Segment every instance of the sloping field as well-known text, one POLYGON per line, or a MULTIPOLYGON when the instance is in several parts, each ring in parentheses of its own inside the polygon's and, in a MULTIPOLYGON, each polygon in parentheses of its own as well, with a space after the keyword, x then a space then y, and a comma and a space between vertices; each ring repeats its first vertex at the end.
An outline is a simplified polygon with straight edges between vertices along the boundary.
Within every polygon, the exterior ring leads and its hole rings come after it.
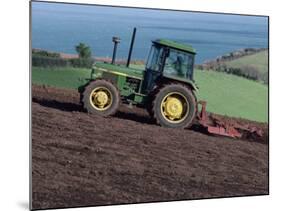
POLYGON ((268 71, 268 50, 264 50, 264 51, 259 52, 252 55, 243 56, 243 57, 237 59, 231 60, 233 61, 224 62, 228 67, 239 68, 241 68, 249 65, 256 68, 259 72, 263 73, 267 73, 268 71))
POLYGON ((199 99, 207 101, 207 111, 215 113, 234 117, 238 117, 261 122, 268 122, 268 88, 266 85, 237 76, 219 72, 211 71, 195 71, 195 80, 199 87, 199 90, 197 94, 199 99))
POLYGON ((244 140, 237 140, 221 137, 214 137, 191 130, 171 129, 159 127, 152 122, 145 111, 139 108, 129 109, 125 106, 121 107, 119 112, 113 117, 105 118, 83 112, 79 103, 79 95, 76 91, 33 86, 32 91, 32 177, 33 209, 41 209, 57 207, 71 207, 97 205, 191 199, 262 194, 268 194, 268 145, 244 140))

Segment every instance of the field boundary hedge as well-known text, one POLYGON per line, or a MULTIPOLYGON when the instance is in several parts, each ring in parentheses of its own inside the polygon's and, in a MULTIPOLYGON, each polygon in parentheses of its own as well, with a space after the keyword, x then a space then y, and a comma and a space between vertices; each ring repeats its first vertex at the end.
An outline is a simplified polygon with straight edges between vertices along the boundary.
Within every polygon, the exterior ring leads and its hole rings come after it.
POLYGON ((94 61, 94 59, 90 58, 91 59, 73 58, 68 59, 57 57, 44 56, 40 55, 34 54, 32 56, 32 66, 41 67, 69 67, 67 66, 74 67, 78 67, 91 68, 94 61))

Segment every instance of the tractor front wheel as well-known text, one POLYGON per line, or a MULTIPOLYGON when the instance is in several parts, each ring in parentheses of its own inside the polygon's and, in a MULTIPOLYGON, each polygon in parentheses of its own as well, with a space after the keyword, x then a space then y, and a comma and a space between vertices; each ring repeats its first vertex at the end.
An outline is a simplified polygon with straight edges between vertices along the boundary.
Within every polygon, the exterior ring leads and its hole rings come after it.
POLYGON ((83 93, 82 101, 83 103, 84 108, 90 113, 97 114, 103 116, 107 116, 115 114, 118 109, 120 102, 120 97, 119 93, 117 89, 113 84, 108 81, 104 80, 97 80, 88 84, 83 93))
POLYGON ((162 126, 176 128, 185 128, 191 125, 196 113, 196 101, 194 96, 191 90, 187 87, 180 84, 171 84, 167 85, 161 89, 156 96, 153 103, 153 114, 158 124, 162 126))

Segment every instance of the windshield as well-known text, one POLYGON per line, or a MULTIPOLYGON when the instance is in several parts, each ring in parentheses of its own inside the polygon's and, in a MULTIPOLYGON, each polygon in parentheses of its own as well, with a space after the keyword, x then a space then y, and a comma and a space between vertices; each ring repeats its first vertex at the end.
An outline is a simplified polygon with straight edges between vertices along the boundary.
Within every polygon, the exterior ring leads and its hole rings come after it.
POLYGON ((194 55, 189 53, 184 52, 173 49, 170 49, 169 55, 167 57, 165 63, 164 70, 164 74, 180 77, 184 77, 190 79, 194 78, 193 77, 193 69, 194 59, 194 55))

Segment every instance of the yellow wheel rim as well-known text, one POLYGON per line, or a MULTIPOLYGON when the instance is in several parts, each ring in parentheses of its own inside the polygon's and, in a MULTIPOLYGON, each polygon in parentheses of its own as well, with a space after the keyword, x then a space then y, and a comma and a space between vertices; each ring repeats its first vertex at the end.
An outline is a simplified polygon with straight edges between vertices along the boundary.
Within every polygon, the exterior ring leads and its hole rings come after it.
POLYGON ((162 115, 168 122, 173 123, 179 123, 185 120, 188 115, 189 111, 189 104, 185 96, 182 94, 178 92, 171 92, 164 97, 161 103, 161 113, 162 115))
POLYGON ((108 88, 102 87, 97 87, 91 91, 89 98, 90 102, 90 103, 96 110, 103 111, 108 109, 112 104, 112 95, 108 88))

